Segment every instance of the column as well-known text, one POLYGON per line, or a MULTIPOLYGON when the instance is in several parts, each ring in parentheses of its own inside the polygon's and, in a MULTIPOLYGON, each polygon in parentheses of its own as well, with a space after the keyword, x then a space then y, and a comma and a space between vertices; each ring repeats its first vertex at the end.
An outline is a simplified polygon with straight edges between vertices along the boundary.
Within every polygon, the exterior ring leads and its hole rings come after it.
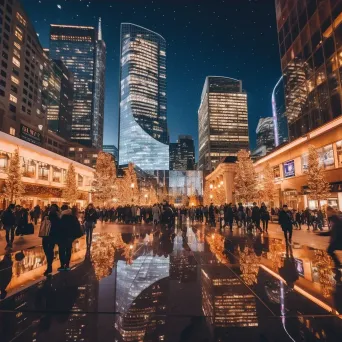
POLYGON ((234 181, 235 173, 235 164, 226 164, 228 165, 224 165, 223 179, 225 191, 226 203, 234 203, 235 201, 233 194, 234 181))

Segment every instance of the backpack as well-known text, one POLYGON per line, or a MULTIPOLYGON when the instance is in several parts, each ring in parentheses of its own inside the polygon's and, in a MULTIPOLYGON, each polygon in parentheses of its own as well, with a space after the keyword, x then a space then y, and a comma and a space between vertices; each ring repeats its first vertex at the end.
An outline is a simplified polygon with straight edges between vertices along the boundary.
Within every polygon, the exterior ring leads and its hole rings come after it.
POLYGON ((41 237, 48 237, 50 235, 51 227, 51 222, 48 216, 45 216, 41 223, 41 224, 38 236, 41 237))

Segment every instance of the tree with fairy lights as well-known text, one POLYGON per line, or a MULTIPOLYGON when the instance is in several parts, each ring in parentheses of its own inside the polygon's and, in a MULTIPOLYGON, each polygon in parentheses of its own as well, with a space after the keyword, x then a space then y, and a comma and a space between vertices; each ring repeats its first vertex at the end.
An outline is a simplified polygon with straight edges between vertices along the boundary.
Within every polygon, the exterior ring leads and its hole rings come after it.
POLYGON ((24 186, 22 182, 22 175, 20 159, 19 154, 19 149, 17 148, 14 152, 10 160, 9 166, 6 172, 7 178, 5 184, 5 196, 9 199, 11 203, 14 201, 19 199, 23 194, 25 190, 24 186))
POLYGON ((135 164, 129 163, 127 168, 124 172, 124 177, 119 180, 118 192, 119 203, 123 205, 132 204, 136 205, 140 203, 140 193, 137 175, 133 165, 135 164))
POLYGON ((263 171, 262 194, 262 200, 269 203, 273 201, 274 201, 276 188, 275 190, 274 175, 273 168, 271 167, 269 163, 267 163, 263 171))
POLYGON ((320 201, 325 200, 329 197, 330 191, 330 187, 329 183, 325 179, 324 171, 319 161, 319 156, 315 147, 311 145, 309 146, 308 165, 308 176, 307 181, 308 179, 309 197, 310 199, 318 201, 318 205, 320 208, 320 201))
POLYGON ((78 197, 78 189, 76 177, 76 174, 74 166, 71 162, 70 164, 67 171, 66 177, 66 181, 65 186, 63 190, 63 198, 64 198, 66 202, 70 203, 71 205, 75 204, 76 201, 78 197))
POLYGON ((240 150, 237 155, 236 170, 236 174, 234 180, 235 197, 238 202, 246 203, 251 202, 255 199, 256 195, 256 174, 254 168, 253 163, 247 150, 240 150))
POLYGON ((115 161, 112 155, 104 152, 100 152, 97 159, 95 172, 94 175, 93 187, 94 193, 94 202, 104 206, 113 196, 114 194, 114 186, 116 178, 116 170, 115 161))

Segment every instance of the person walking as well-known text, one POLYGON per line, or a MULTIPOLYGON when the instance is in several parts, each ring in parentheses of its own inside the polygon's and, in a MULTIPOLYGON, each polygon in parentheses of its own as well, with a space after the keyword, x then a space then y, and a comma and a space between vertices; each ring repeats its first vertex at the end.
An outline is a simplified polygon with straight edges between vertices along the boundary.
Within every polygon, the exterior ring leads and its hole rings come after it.
POLYGON ((154 204, 152 208, 153 222, 154 225, 157 225, 159 223, 160 219, 160 215, 161 213, 160 209, 158 205, 154 204))
POLYGON ((41 210, 39 205, 36 205, 33 210, 34 214, 34 223, 36 226, 41 213, 41 210))
POLYGON ((15 204, 10 204, 7 209, 3 212, 1 220, 2 220, 3 225, 6 232, 6 243, 7 241, 6 249, 8 249, 12 248, 14 239, 15 226, 16 222, 16 218, 14 213, 15 209, 15 204))
POLYGON ((296 211, 295 216, 295 224, 298 230, 301 230, 301 215, 300 211, 296 211))
POLYGON ((234 230, 233 229, 233 221, 234 217, 233 213, 232 204, 230 203, 224 207, 224 217, 225 225, 229 225, 230 231, 234 230))
POLYGON ((61 210, 60 228, 58 231, 57 244, 58 242, 60 262, 61 265, 58 271, 70 271, 70 264, 72 245, 73 241, 77 238, 82 236, 80 223, 77 217, 77 207, 69 208, 68 205, 62 205, 61 210))
POLYGON ((262 232, 262 230, 260 226, 260 210, 256 203, 256 202, 253 203, 252 214, 252 221, 257 229, 261 232, 262 232))
POLYGON ((209 211, 208 209, 209 215, 209 219, 210 225, 211 227, 215 227, 216 226, 215 217, 215 209, 213 205, 213 203, 211 203, 209 207, 209 211))
POLYGON ((95 227, 98 218, 97 213, 92 203, 89 203, 85 211, 84 222, 84 223, 86 235, 86 240, 87 248, 88 250, 91 246, 92 242, 93 230, 95 227))
POLYGON ((327 252, 333 260, 333 261, 335 265, 335 273, 336 271, 335 280, 339 283, 340 283, 342 274, 341 273, 341 263, 338 257, 336 256, 335 251, 338 250, 342 250, 342 218, 338 216, 336 214, 330 216, 331 232, 331 236, 329 245, 327 249, 327 252))
POLYGON ((42 221, 40 229, 39 236, 42 237, 42 244, 44 252, 46 257, 47 263, 47 268, 43 275, 47 276, 52 273, 52 265, 54 257, 54 248, 56 244, 56 239, 58 235, 58 231, 60 226, 59 207, 55 204, 52 204, 49 208, 49 211, 44 214, 45 216, 42 217, 42 221))
POLYGON ((264 202, 261 205, 260 211, 260 215, 263 227, 262 228, 264 232, 268 233, 268 223, 270 219, 270 215, 268 210, 264 202))
POLYGON ((292 230, 293 232, 292 220, 290 212, 289 213, 287 205, 283 205, 283 211, 282 209, 279 213, 279 223, 284 233, 285 239, 286 244, 292 244, 292 230))

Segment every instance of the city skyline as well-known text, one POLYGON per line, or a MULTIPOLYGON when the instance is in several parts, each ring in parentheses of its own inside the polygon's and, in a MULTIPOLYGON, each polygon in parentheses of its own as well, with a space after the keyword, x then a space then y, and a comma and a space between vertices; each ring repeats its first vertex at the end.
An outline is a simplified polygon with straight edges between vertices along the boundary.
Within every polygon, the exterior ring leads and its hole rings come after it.
POLYGON ((131 22, 160 33, 167 40, 169 78, 168 83, 168 120, 170 141, 176 141, 178 134, 188 134, 194 137, 197 155, 198 138, 197 127, 197 114, 202 86, 206 76, 213 74, 241 79, 248 97, 249 118, 251 149, 255 143, 255 130, 259 117, 272 115, 271 95, 274 85, 281 75, 276 30, 274 2, 270 0, 262 4, 246 1, 236 4, 227 4, 223 1, 218 1, 211 4, 200 3, 195 5, 190 4, 180 7, 178 3, 159 6, 147 1, 142 5, 107 2, 92 2, 80 4, 77 10, 65 2, 61 2, 61 9, 57 8, 58 1, 49 1, 23 0, 24 7, 33 22, 43 46, 46 46, 49 23, 97 26, 98 17, 102 17, 103 37, 107 44, 106 105, 105 114, 105 133, 104 144, 117 144, 118 134, 118 103, 120 32, 119 26, 123 22, 131 22), (258 29, 247 26, 239 31, 237 17, 243 18, 243 22, 251 21, 258 29), (209 15, 208 30, 203 30, 201 23, 204 15, 209 15), (44 19, 39 21, 33 5, 37 3, 40 9, 39 17, 44 19), (192 39, 190 31, 194 32, 196 39, 192 39), (195 19, 191 18, 190 13, 196 13, 195 19), (248 37, 248 44, 245 44, 245 37, 248 37))

